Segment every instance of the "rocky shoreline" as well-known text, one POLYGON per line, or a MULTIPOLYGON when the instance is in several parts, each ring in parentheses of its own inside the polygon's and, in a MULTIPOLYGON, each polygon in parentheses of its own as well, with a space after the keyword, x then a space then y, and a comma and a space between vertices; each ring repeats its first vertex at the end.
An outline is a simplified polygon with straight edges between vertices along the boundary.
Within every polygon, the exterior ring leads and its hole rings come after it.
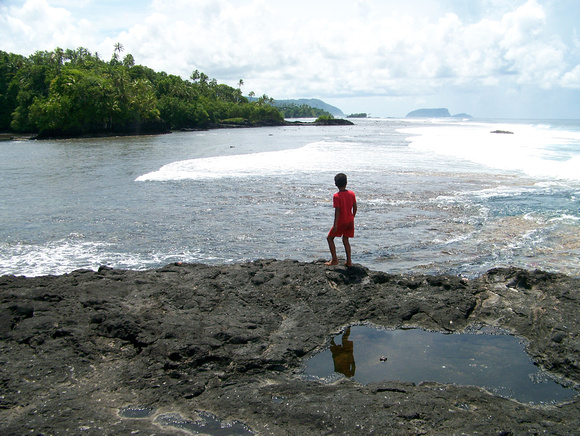
MULTIPOLYGON (((161 128, 152 130, 138 131, 89 133, 74 135, 56 135, 51 133, 35 134, 26 134, 6 132, 0 132, 0 141, 19 140, 52 140, 75 139, 103 138, 112 137, 135 136, 150 136, 168 134, 173 132, 166 128, 161 128)), ((339 118, 311 122, 309 121, 289 121, 285 120, 281 122, 270 120, 262 120, 254 122, 233 123, 227 122, 211 123, 203 127, 193 128, 183 128, 178 131, 205 131, 221 129, 255 128, 268 127, 295 126, 345 126, 354 125, 350 120, 339 118)))
POLYGON ((580 429, 580 399, 549 405, 532 405, 494 396, 479 388, 427 382, 419 384, 387 381, 362 385, 348 378, 328 385, 299 378, 302 363, 328 343, 330 335, 349 325, 368 323, 387 328, 416 327, 440 331, 459 332, 478 324, 500 327, 529 340, 528 352, 538 364, 571 386, 580 386, 580 278, 537 271, 494 269, 474 280, 451 276, 392 275, 359 267, 326 267, 322 262, 304 263, 293 261, 263 260, 245 264, 218 266, 175 264, 149 271, 126 271, 102 267, 99 271, 79 270, 63 276, 29 277, 0 276, 0 434, 185 434, 205 431, 210 434, 292 435, 296 434, 485 435, 534 434, 573 435, 580 429))

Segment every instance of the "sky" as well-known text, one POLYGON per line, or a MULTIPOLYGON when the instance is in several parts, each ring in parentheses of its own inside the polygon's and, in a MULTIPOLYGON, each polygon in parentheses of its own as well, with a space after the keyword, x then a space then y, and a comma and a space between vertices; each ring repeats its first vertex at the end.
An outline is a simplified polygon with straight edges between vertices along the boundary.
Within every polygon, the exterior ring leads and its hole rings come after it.
POLYGON ((138 64, 186 78, 196 69, 221 82, 235 87, 243 80, 242 92, 282 99, 291 98, 318 98, 341 109, 346 114, 364 112, 376 117, 403 117, 410 111, 421 108, 448 108, 451 114, 466 113, 476 118, 561 119, 580 119, 580 0, 163 0, 0 0, 0 50, 27 56, 37 51, 83 47, 107 60, 112 56, 116 42, 124 46, 123 56, 130 53, 138 64))

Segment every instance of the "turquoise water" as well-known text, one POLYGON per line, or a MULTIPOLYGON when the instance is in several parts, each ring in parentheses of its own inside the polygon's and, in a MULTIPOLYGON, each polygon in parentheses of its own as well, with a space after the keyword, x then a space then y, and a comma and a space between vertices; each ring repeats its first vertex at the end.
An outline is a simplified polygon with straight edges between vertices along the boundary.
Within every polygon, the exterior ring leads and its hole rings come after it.
POLYGON ((52 141, 0 141, 0 274, 40 275, 65 273, 80 268, 97 269, 100 265, 136 269, 154 268, 176 261, 218 264, 270 258, 310 261, 328 257, 325 238, 332 221, 333 175, 345 171, 360 204, 353 247, 353 261, 373 269, 396 273, 448 273, 475 276, 495 266, 513 265, 578 275, 580 248, 580 131, 578 122, 522 121, 472 121, 368 119, 346 127, 297 126, 173 133, 169 135, 52 141), (489 134, 497 128, 514 131, 514 135, 489 134))
POLYGON ((503 334, 446 334, 415 329, 403 330, 384 330, 363 326, 355 326, 346 329, 343 334, 334 338, 327 349, 311 358, 306 364, 304 374, 306 378, 330 382, 346 377, 364 384, 386 380, 393 380, 418 383, 426 381, 463 385, 473 385, 483 387, 495 395, 532 403, 552 403, 571 399, 580 392, 563 387, 534 365, 524 350, 524 343, 516 337, 503 334))

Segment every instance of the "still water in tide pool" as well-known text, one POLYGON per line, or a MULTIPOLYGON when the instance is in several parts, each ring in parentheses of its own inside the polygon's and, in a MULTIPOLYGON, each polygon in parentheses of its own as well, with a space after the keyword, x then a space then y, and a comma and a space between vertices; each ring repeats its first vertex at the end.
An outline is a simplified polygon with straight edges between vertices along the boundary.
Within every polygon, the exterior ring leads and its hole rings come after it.
POLYGON ((426 381, 483 387, 495 395, 531 403, 550 403, 571 399, 580 392, 564 387, 534 365, 524 349, 524 344, 514 336, 502 334, 446 334, 415 329, 397 330, 383 330, 365 326, 347 327, 343 334, 332 338, 329 347, 307 361, 303 374, 305 378, 332 382, 344 377, 351 378, 363 384, 388 380, 411 382, 417 384, 426 381))
POLYGON ((204 411, 196 411, 197 419, 193 420, 183 417, 179 412, 170 412, 164 411, 160 413, 155 409, 143 406, 128 406, 119 410, 119 417, 127 419, 135 419, 152 420, 156 424, 164 428, 168 427, 178 429, 190 434, 200 434, 214 436, 236 436, 251 435, 256 434, 240 421, 224 421, 215 415, 204 411))
POLYGON ((580 267, 580 123, 476 121, 367 119, 356 121, 354 126, 302 126, 186 132, 155 136, 44 141, 1 141, 0 151, 0 274, 35 275, 66 273, 79 268, 98 269, 99 265, 133 269, 156 268, 175 261, 221 264, 267 258, 313 261, 329 256, 325 237, 332 223, 333 176, 345 171, 358 200, 355 237, 352 241, 354 262, 373 269, 394 273, 448 273, 475 276, 497 266, 519 266, 579 275, 580 267), (514 135, 491 135, 494 129, 512 130, 514 135))

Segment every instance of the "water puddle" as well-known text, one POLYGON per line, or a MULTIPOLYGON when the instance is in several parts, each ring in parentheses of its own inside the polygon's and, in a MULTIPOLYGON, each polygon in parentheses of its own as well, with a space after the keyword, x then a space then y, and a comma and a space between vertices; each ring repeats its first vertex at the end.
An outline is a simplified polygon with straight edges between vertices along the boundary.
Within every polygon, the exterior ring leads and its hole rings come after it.
POLYGON ((151 408, 142 406, 130 406, 119 409, 119 416, 124 418, 137 419, 144 419, 152 416, 155 411, 156 410, 151 408))
POLYGON ((304 375, 306 379, 314 379, 329 383, 344 377, 351 378, 363 384, 385 380, 394 380, 418 383, 425 381, 480 386, 497 395, 530 403, 552 403, 571 399, 580 392, 559 384, 535 365, 525 351, 523 342, 515 336, 504 334, 447 334, 416 329, 384 330, 363 326, 351 326, 343 334, 333 337, 329 348, 311 358, 306 364, 304 375))
MULTIPOLYGON (((199 434, 215 436, 250 435, 254 434, 246 425, 238 421, 227 422, 210 413, 202 411, 197 411, 198 419, 194 421, 184 418, 178 413, 167 413, 156 416, 154 422, 163 427, 173 427, 187 432, 193 434, 199 434)), ((128 406, 119 410, 119 415, 124 418, 133 419, 144 419, 153 418, 156 411, 155 409, 141 406, 128 406)))
POLYGON ((171 413, 158 416, 156 422, 163 426, 169 426, 187 431, 193 434, 200 434, 216 436, 247 435, 254 435, 244 424, 238 421, 228 422, 224 422, 214 415, 207 412, 197 412, 200 418, 195 421, 185 419, 180 415, 176 413, 171 413))

